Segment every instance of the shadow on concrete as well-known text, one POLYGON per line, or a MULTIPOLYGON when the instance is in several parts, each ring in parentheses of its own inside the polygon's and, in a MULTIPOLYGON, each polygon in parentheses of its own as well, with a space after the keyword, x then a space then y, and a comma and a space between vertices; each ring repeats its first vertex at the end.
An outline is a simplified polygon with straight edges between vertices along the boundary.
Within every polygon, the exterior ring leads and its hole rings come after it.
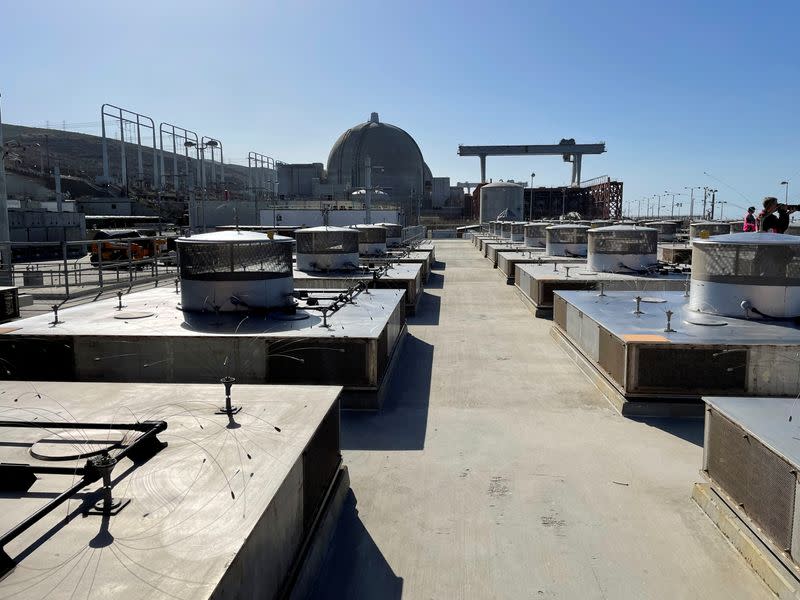
POLYGON ((443 288, 444 282, 444 274, 434 272, 430 272, 428 280, 424 287, 434 289, 439 289, 443 288))
POLYGON ((383 408, 378 412, 343 411, 341 415, 341 448, 347 450, 419 450, 424 448, 427 424, 434 347, 407 333, 389 381, 385 382, 386 387, 383 408))
POLYGON ((633 420, 663 431, 698 446, 702 447, 704 440, 704 420, 701 418, 688 418, 684 419, 670 418, 651 418, 640 417, 631 419, 633 420))
POLYGON ((431 266, 431 270, 445 270, 446 268, 446 261, 442 261, 436 260, 432 262, 431 266))
POLYGON ((411 325, 438 325, 441 307, 441 297, 423 292, 420 297, 416 315, 409 317, 407 322, 411 325))
POLYGON ((354 493, 350 490, 345 501, 333 538, 313 589, 307 598, 311 600, 338 600, 344 598, 351 600, 365 599, 399 600, 402 596, 403 579, 396 576, 360 519, 356 506, 357 502, 354 493))

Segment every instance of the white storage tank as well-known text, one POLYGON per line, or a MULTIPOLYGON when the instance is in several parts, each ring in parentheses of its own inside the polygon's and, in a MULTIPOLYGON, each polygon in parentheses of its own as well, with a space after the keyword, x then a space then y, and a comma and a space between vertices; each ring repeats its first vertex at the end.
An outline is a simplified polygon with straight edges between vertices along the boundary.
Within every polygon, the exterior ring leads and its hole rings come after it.
POLYGON ((550 256, 586 256, 588 239, 587 234, 589 227, 585 225, 568 224, 550 226, 546 230, 546 254, 550 256))
POLYGON ((276 235, 271 238, 266 234, 249 231, 232 230, 200 234, 186 238, 178 238, 176 242, 181 284, 181 304, 184 311, 207 311, 211 312, 286 307, 293 303, 292 251, 294 242, 291 238, 276 235))
POLYGON ((511 238, 510 238, 512 242, 523 242, 524 238, 524 222, 515 222, 511 224, 511 238))
POLYGON ((322 226, 295 230, 296 247, 296 265, 298 270, 305 271, 351 270, 359 267, 359 234, 357 230, 350 228, 322 226))
POLYGON ((726 316, 760 319, 772 317, 777 318, 794 318, 800 316, 800 237, 772 233, 742 232, 692 240, 693 252, 689 308, 696 311, 726 316))
POLYGON ((657 264, 657 249, 658 233, 656 229, 622 225, 615 225, 588 230, 588 255, 587 266, 589 271, 620 273, 629 273, 633 271, 643 271, 657 264))
POLYGON ((377 223, 376 225, 383 227, 387 230, 386 242, 388 247, 396 247, 402 245, 402 231, 403 227, 401 225, 394 223, 377 223))
POLYGON ((677 240, 678 224, 674 221, 651 221, 644 224, 648 227, 656 229, 658 232, 658 241, 671 242, 677 240))
POLYGON ((375 225, 361 225, 353 225, 352 228, 358 231, 359 237, 359 253, 362 255, 380 255, 386 253, 386 248, 387 230, 383 227, 375 225))
POLYGON ((725 222, 704 221, 702 222, 695 222, 690 224, 689 232, 690 240, 697 239, 695 238, 706 239, 712 236, 733 233, 732 224, 725 222))
POLYGON ((531 222, 523 226, 523 241, 526 246, 533 247, 546 247, 546 230, 551 224, 547 222, 531 222))
POLYGON ((485 222, 495 219, 504 211, 508 211, 507 218, 512 219, 522 218, 524 189, 521 185, 509 182, 493 182, 483 185, 480 189, 480 221, 485 222))

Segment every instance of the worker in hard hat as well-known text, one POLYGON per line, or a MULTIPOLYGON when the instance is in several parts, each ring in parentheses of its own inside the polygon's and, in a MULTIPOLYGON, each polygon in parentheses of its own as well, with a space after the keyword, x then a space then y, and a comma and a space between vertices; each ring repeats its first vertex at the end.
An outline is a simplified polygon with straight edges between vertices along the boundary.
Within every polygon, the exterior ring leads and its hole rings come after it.
POLYGON ((780 204, 776 197, 765 197, 763 203, 763 209, 759 215, 759 228, 761 232, 785 233, 789 225, 790 219, 790 214, 800 209, 797 205, 780 204))

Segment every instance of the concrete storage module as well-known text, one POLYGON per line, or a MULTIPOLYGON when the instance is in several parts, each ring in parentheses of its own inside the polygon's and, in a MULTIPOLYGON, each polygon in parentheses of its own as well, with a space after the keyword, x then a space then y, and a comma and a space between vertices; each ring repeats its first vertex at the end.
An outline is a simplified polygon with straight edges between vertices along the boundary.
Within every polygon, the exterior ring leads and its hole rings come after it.
POLYGON ((515 222, 511 224, 511 238, 510 238, 512 242, 524 242, 524 222, 515 222))
POLYGON ((692 497, 778 597, 795 598, 800 590, 800 488, 797 474, 800 468, 796 425, 790 417, 798 411, 796 397, 783 398, 751 397, 703 397, 706 404, 702 471, 707 481, 695 484, 692 497))
POLYGON ((678 223, 674 221, 653 221, 645 223, 645 226, 656 229, 659 232, 658 237, 658 241, 668 242, 672 242, 677 239, 678 227, 678 223))
POLYGON ((322 226, 297 230, 295 236, 297 246, 296 261, 297 269, 303 271, 323 271, 350 270, 357 269, 359 265, 359 232, 352 228, 322 226))
POLYGON ((554 225, 546 228, 546 254, 552 256, 586 256, 587 250, 589 225, 577 225, 565 224, 563 225, 554 225))
POLYGON ((195 385, 39 382, 33 395, 30 382, 6 381, 2 390, 18 401, 5 409, 1 426, 0 469, 2 475, 0 573, 0 597, 63 600, 88 597, 132 600, 234 598, 282 598, 290 590, 303 595, 302 582, 319 571, 314 549, 327 548, 331 536, 316 523, 337 519, 350 482, 341 464, 339 425, 339 386, 253 386, 233 384, 228 397, 223 384, 195 385))
POLYGON ((373 255, 381 255, 386 253, 387 249, 387 229, 383 227, 375 225, 354 225, 353 228, 358 231, 359 237, 359 253, 366 256, 373 255))
POLYGON ((668 411, 670 404, 697 411, 701 395, 758 396, 795 396, 800 388, 800 371, 776 366, 795 364, 800 347, 800 331, 795 320, 800 314, 800 298, 797 274, 800 270, 800 239, 777 234, 759 233, 738 233, 693 240, 695 259, 687 291, 607 291, 602 295, 584 292, 556 292, 554 306, 555 329, 607 383, 622 410, 631 410, 626 403, 634 402, 668 411))
POLYGON ((376 223, 375 225, 383 227, 387 230, 386 243, 388 247, 399 247, 402 243, 402 233, 403 227, 396 223, 376 223))
POLYGON ((343 385, 343 408, 379 408, 385 381, 405 331, 404 289, 369 289, 362 283, 347 281, 348 287, 320 290, 296 290, 292 306, 258 310, 237 302, 235 310, 182 311, 177 302, 181 295, 178 287, 164 286, 84 304, 15 321, 14 330, 0 336, 0 360, 4 365, 0 379, 172 383, 215 383, 224 375, 232 375, 240 383, 343 385))
POLYGON ((724 222, 702 221, 704 222, 694 222, 690 224, 689 231, 689 239, 693 240, 697 238, 704 239, 712 236, 728 234, 733 232, 731 224, 724 222))
POLYGON ((592 229, 588 230, 588 271, 623 273, 632 273, 641 272, 651 268, 658 263, 656 256, 658 232, 654 229, 620 225, 592 229))
POLYGON ((694 239, 693 245, 692 292, 689 308, 699 312, 752 319, 794 318, 800 316, 800 237, 770 233, 749 232, 716 236, 706 239, 694 239))
POLYGON ((176 242, 181 281, 181 304, 184 311, 235 311, 244 306, 256 309, 286 307, 292 304, 293 281, 292 276, 292 259, 293 239, 281 236, 270 236, 256 232, 234 230, 200 234, 186 238, 179 238, 176 242))
POLYGON ((547 222, 532 222, 524 225, 523 230, 523 241, 526 246, 534 248, 546 248, 546 230, 551 224, 547 222))

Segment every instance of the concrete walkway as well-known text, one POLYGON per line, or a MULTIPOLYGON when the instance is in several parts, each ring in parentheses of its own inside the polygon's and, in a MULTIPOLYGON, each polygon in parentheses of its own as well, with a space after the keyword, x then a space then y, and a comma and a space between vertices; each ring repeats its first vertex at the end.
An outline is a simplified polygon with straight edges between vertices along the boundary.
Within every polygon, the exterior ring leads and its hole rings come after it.
POLYGON ((379 414, 344 414, 342 418, 344 456, 353 486, 316 590, 316 598, 418 598, 422 599, 543 598, 721 598, 771 598, 767 588, 689 497, 702 457, 702 423, 655 420, 640 423, 619 416, 549 337, 550 321, 533 318, 514 291, 468 241, 437 241, 438 270, 433 272, 418 315, 409 321, 409 336, 392 379, 384 410, 379 414))

